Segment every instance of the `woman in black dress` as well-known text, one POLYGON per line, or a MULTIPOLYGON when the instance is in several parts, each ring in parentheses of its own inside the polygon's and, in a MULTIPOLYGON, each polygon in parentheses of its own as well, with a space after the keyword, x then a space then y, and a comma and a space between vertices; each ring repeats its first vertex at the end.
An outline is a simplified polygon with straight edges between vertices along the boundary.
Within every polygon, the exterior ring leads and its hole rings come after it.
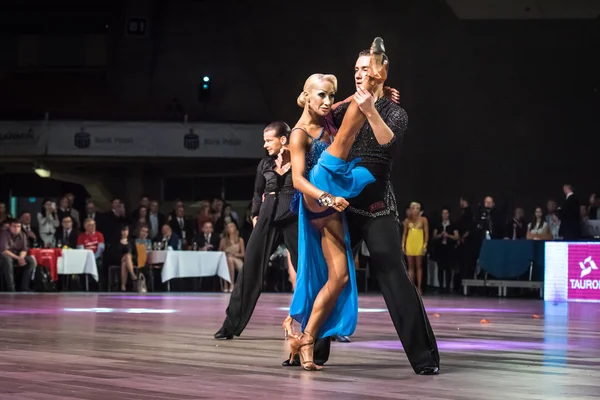
POLYGON ((133 283, 134 292, 136 291, 137 277, 134 270, 134 260, 136 257, 136 250, 135 243, 129 239, 129 228, 126 224, 121 227, 120 239, 119 239, 118 243, 114 243, 111 247, 111 264, 121 266, 121 291, 126 291, 126 286, 128 277, 128 273, 133 283))

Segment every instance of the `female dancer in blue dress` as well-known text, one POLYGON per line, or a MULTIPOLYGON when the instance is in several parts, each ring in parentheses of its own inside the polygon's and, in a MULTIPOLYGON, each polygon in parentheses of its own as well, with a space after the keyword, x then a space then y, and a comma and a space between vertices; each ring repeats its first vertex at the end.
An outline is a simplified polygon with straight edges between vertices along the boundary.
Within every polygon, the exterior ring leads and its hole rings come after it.
POLYGON ((292 322, 289 318, 283 323, 290 341, 291 361, 298 352, 304 370, 317 370, 321 368, 313 362, 314 339, 337 335, 352 335, 356 326, 358 311, 358 300, 350 239, 343 212, 349 203, 346 199, 357 196, 374 178, 366 168, 357 166, 359 160, 345 161, 358 131, 367 119, 360 109, 374 100, 370 92, 376 84, 386 80, 387 67, 383 61, 383 42, 381 38, 376 38, 371 48, 371 61, 366 82, 356 93, 337 134, 333 125, 328 119, 337 89, 337 79, 332 75, 314 74, 308 78, 297 103, 305 110, 291 134, 290 147, 294 187, 300 192, 296 203, 299 213, 299 251, 296 289, 290 309, 291 317, 301 323, 303 333, 299 335, 292 333, 292 322))

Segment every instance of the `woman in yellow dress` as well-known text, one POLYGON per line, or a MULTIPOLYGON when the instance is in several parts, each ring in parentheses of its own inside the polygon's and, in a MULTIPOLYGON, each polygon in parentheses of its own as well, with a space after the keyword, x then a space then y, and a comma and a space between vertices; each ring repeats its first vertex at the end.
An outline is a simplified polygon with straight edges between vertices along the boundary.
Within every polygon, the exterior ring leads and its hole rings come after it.
POLYGON ((422 295, 422 274, 423 276, 422 266, 423 256, 427 253, 428 233, 428 223, 427 219, 421 215, 421 205, 416 202, 411 202, 408 215, 404 222, 404 228, 402 250, 406 255, 408 260, 409 274, 410 278, 416 285, 420 294, 422 295), (416 268, 416 282, 415 279, 415 266, 416 268))

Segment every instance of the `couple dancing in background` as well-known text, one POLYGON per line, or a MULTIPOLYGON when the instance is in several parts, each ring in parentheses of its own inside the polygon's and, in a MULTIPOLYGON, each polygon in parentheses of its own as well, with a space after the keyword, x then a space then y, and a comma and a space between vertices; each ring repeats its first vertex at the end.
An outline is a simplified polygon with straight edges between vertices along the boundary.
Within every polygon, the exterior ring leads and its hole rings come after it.
MULTIPOLYGON (((394 151, 398 146, 406 127, 406 112, 382 95, 383 86, 387 73, 387 58, 384 54, 383 41, 377 37, 369 51, 360 53, 355 68, 357 91, 352 100, 341 105, 332 112, 333 100, 337 87, 335 76, 317 74, 310 76, 297 102, 305 109, 290 139, 292 184, 301 193, 294 198, 299 214, 298 241, 291 255, 294 262, 300 252, 296 289, 290 310, 291 316, 302 324, 303 334, 293 333, 291 318, 286 319, 284 326, 290 338, 291 357, 284 365, 299 365, 308 370, 316 370, 329 359, 330 335, 351 335, 356 327, 358 303, 351 247, 364 240, 371 254, 373 272, 377 275, 389 311, 410 363, 417 374, 429 375, 438 373, 439 357, 434 337, 419 296, 404 270, 398 246, 400 242, 395 201, 390 181, 391 163, 394 151), (349 205, 347 198, 353 198, 349 215, 341 214, 349 205), (335 126, 340 127, 336 135, 335 126)), ((259 271, 264 265, 252 267, 247 257, 242 274, 238 277, 223 326, 214 338, 229 339, 241 333, 249 320, 259 295, 262 281, 252 277, 242 279, 247 266, 259 271)), ((281 175, 288 182, 289 170, 281 175)), ((288 141, 283 135, 276 138, 281 142, 288 141)), ((257 228, 264 209, 262 204, 257 228)), ((272 216, 276 208, 268 207, 272 216)), ((267 148, 267 132, 265 128, 265 144, 267 148)))

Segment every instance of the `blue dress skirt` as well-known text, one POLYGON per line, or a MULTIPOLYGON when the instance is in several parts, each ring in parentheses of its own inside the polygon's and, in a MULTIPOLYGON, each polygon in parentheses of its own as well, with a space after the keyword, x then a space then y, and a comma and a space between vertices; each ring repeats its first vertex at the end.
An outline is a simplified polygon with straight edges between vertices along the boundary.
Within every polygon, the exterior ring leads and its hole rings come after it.
MULTIPOLYGON (((328 270, 321 244, 321 233, 310 224, 310 211, 306 209, 300 197, 299 206, 299 226, 298 259, 296 287, 290 308, 290 315, 301 324, 303 332, 309 319, 316 296, 328 280, 328 270)), ((333 196, 348 199, 355 197, 370 183, 376 180, 366 168, 356 165, 361 159, 355 159, 348 162, 333 156, 323 148, 318 160, 314 166, 308 173, 307 178, 314 186, 329 193, 333 196)), ((349 281, 339 297, 335 306, 330 315, 321 327, 320 332, 309 332, 317 338, 321 338, 336 335, 352 335, 356 327, 358 315, 358 300, 355 268, 347 223, 344 212, 342 218, 348 263, 349 281)))

